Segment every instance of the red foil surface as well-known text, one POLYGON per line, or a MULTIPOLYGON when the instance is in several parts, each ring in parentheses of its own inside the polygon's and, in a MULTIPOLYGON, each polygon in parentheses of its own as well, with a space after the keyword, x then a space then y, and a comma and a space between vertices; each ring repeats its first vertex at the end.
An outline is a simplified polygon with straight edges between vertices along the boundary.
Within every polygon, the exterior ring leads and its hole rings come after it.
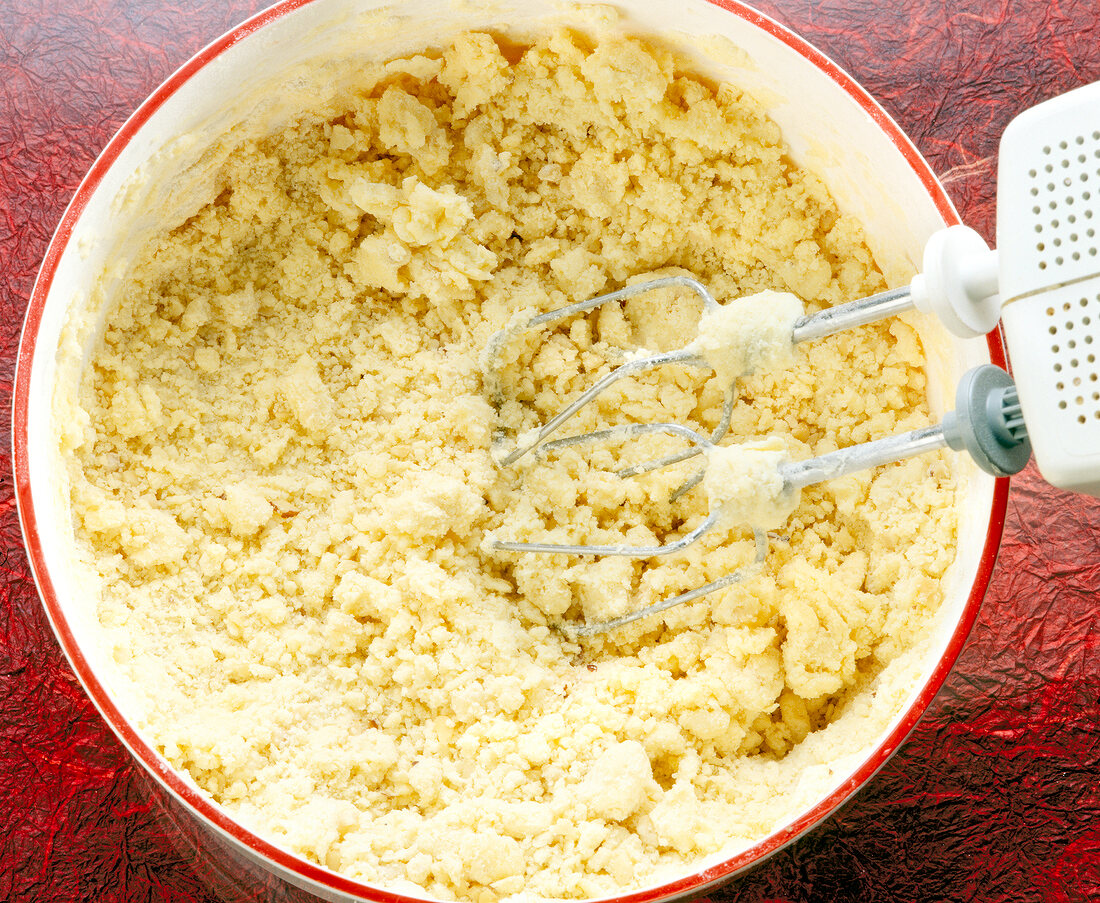
MULTIPOLYGON (((985 603, 958 663, 926 715, 897 755, 836 816, 710 897, 711 901, 1100 901, 1100 502, 1052 490, 1030 467, 1012 486, 1003 546, 985 603)), ((130 759, 88 700, 59 650, 36 594, 22 545, 12 488, 9 416, 4 416, 0 481, 0 901, 282 901, 314 899, 230 855, 192 825, 130 759)), ((1082 0, 759 0, 757 7, 792 28, 846 68, 898 120, 940 176, 965 221, 993 240, 997 146, 1003 127, 1023 108, 1100 77, 1100 3, 1082 0)), ((264 5, 250 0, 0 0, 0 400, 8 411, 22 314, 49 237, 78 181, 115 130, 157 84, 196 50, 264 5)))

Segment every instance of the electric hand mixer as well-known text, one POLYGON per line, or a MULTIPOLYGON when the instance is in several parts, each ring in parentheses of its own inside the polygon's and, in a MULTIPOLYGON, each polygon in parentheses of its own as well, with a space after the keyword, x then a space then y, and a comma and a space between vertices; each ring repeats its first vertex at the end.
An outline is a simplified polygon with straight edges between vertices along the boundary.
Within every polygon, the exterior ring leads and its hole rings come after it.
MULTIPOLYGON (((1100 82, 1040 104, 1013 119, 1001 137, 998 179, 997 252, 964 225, 934 233, 924 249, 923 270, 910 285, 788 321, 790 347, 913 309, 938 316, 947 329, 964 339, 984 335, 1001 322, 1018 383, 1001 369, 987 364, 965 373, 956 391, 956 408, 937 425, 851 447, 800 462, 774 458, 771 474, 775 497, 790 496, 806 486, 944 447, 967 451, 981 468, 996 476, 1008 476, 1024 468, 1033 448, 1038 469, 1051 485, 1100 496, 1100 255, 1100 82)), ((618 367, 497 460, 505 467, 525 456, 575 444, 613 440, 655 432, 676 435, 690 443, 686 450, 618 471, 623 479, 713 451, 728 432, 736 382, 731 380, 717 428, 708 437, 679 424, 634 424, 548 441, 569 418, 617 381, 647 369, 673 364, 713 368, 713 356, 701 352, 698 340, 681 349, 632 359, 618 367)), ((494 334, 486 350, 490 368, 501 346, 514 335, 644 293, 676 285, 700 296, 706 317, 723 309, 702 284, 688 277, 668 277, 641 283, 531 318, 494 334)), ((729 515, 712 498, 712 510, 698 527, 672 542, 656 546, 551 544, 487 539, 488 549, 511 552, 650 557, 680 552, 729 515)), ((753 526, 757 551, 753 564, 713 582, 606 622, 561 626, 568 635, 581 636, 604 632, 746 579, 761 567, 767 539, 759 524, 753 526)), ((674 491, 674 499, 705 479, 705 468, 674 491)), ((753 362, 765 366, 775 363, 766 353, 753 362)))

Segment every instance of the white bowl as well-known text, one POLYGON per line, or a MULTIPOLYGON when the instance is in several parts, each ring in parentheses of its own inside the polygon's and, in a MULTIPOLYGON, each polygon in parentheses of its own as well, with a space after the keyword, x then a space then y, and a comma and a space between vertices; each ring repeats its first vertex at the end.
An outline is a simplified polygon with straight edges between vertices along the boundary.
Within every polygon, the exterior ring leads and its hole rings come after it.
MULTIPOLYGON (((170 208, 178 210, 197 187, 180 176, 218 134, 267 128, 288 108, 331 86, 341 70, 307 63, 361 55, 380 60, 439 44, 461 28, 532 31, 544 17, 561 18, 561 8, 548 0, 501 0, 490 7, 415 0, 383 13, 375 0, 287 0, 235 28, 192 58, 144 102, 102 152, 75 194, 49 246, 27 310, 14 390, 14 467, 22 529, 40 594, 62 648, 96 707, 143 767, 210 831, 217 833, 233 849, 295 884, 331 900, 392 900, 411 899, 334 874, 254 834, 201 794, 190 780, 173 769, 134 727, 123 684, 114 677, 95 615, 95 598, 75 561, 72 521, 52 408, 57 392, 73 392, 80 367, 58 364, 62 345, 86 356, 98 336, 95 327, 76 335, 67 325, 74 312, 90 310, 99 282, 109 288, 126 274, 112 262, 126 259, 170 208)), ((731 0, 621 0, 615 4, 630 31, 658 35, 693 55, 702 72, 743 86, 765 102, 799 163, 820 173, 841 207, 863 221, 875 255, 894 285, 908 279, 930 233, 959 221, 949 199, 924 160, 894 122, 848 75, 821 53, 762 14, 731 0)), ((946 597, 914 682, 894 718, 873 740, 834 767, 829 780, 789 820, 750 847, 713 856, 688 873, 615 896, 615 900, 663 900, 702 892, 764 858, 828 816, 887 761, 924 712, 961 650, 989 581, 1004 521, 1008 481, 990 478, 960 456, 963 488, 957 559, 946 579, 946 597)), ((982 362, 1005 363, 997 336, 966 342, 950 338, 935 322, 922 324, 926 347, 935 351, 929 369, 932 406, 939 411, 952 407, 952 388, 963 371, 982 362)), ((605 14, 606 6, 580 5, 591 21, 605 14)))

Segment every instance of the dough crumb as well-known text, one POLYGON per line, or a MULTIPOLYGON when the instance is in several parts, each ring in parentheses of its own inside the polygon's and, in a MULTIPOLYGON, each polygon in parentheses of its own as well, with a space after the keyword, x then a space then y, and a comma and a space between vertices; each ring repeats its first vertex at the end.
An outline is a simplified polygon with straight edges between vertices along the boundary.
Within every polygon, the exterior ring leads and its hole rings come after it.
POLYGON ((649 759, 643 746, 638 741, 625 741, 609 748, 593 762, 579 788, 578 798, 587 805, 590 813, 605 820, 620 822, 637 812, 649 795, 654 784, 649 759))

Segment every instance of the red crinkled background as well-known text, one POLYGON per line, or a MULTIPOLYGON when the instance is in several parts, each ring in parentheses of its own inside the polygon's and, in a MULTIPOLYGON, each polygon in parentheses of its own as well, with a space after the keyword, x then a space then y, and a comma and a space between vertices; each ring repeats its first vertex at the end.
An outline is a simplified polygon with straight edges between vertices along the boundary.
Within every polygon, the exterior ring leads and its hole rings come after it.
MULTIPOLYGON (((1100 899, 1100 503, 1052 490, 1031 469, 1013 483, 1001 557, 971 638, 944 688, 903 748, 837 816, 710 898, 715 901, 1083 901, 1100 899)), ((23 551, 12 491, 9 418, 4 417, 0 482, 0 901, 188 901, 305 900, 307 896, 211 848, 146 780, 92 707, 59 651, 38 600, 23 551)), ((966 222, 993 239, 997 144, 1002 128, 1022 108, 1100 77, 1100 5, 1094 0, 764 0, 757 6, 806 37, 852 73, 903 126, 939 174, 966 222)), ((249 0, 0 0, 0 395, 7 410, 22 314, 50 234, 83 173, 121 122, 163 78, 199 48, 263 5, 249 0)))

